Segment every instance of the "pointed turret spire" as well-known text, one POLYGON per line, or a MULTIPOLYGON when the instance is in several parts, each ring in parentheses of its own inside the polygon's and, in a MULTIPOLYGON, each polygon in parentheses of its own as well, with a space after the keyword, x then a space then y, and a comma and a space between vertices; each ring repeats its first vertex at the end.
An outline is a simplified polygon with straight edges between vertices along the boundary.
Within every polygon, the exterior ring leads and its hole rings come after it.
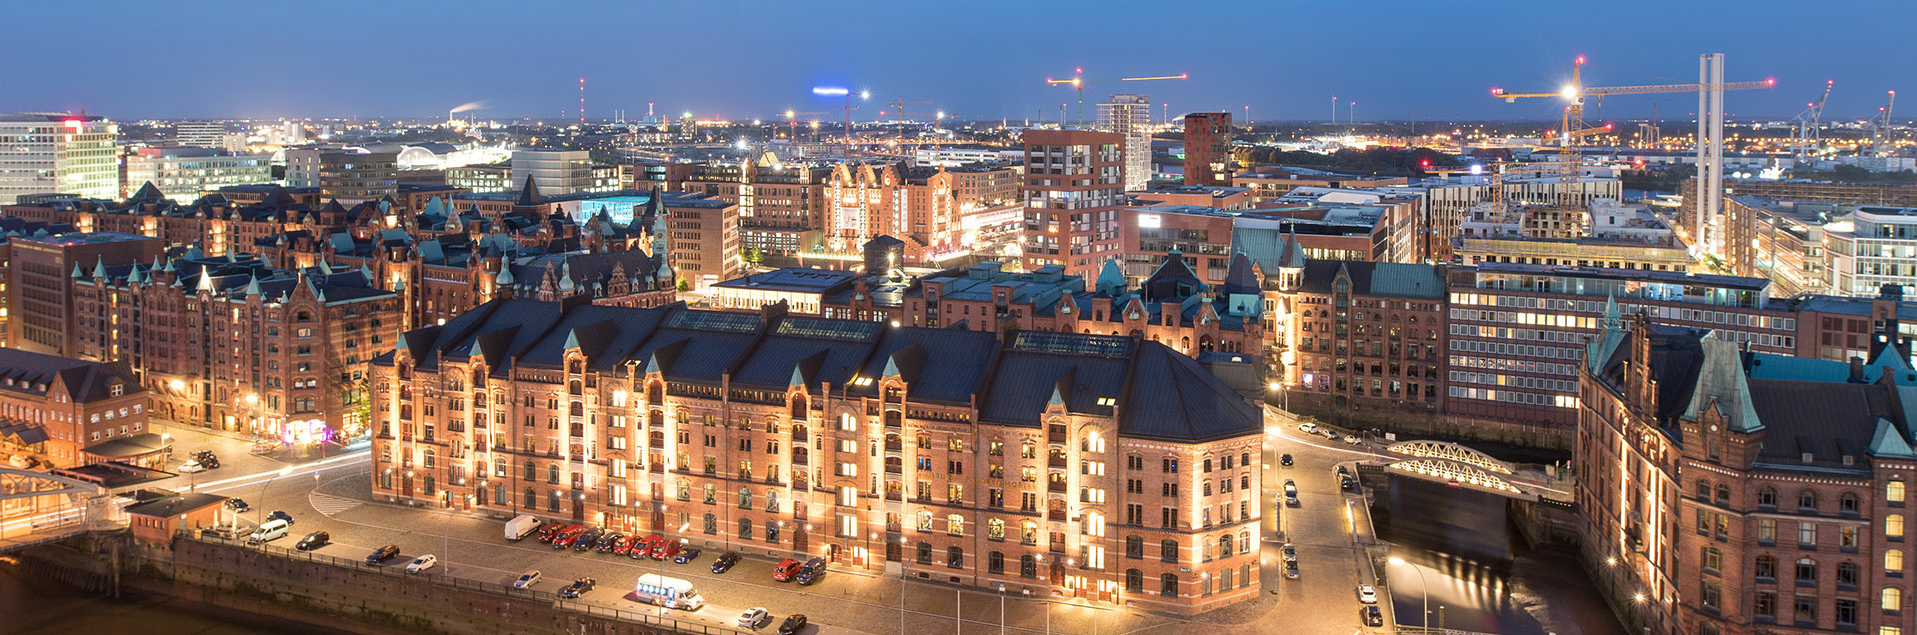
POLYGON ((543 199, 536 184, 536 180, 529 175, 525 181, 518 199, 515 204, 519 206, 535 206, 543 204, 543 199))
POLYGON ((1126 285, 1124 276, 1117 264, 1116 259, 1106 259, 1095 281, 1095 290, 1111 296, 1116 297, 1122 293, 1126 285))
POLYGON ((249 281, 246 287, 245 295, 249 297, 261 296, 261 289, 259 284, 259 280, 257 276, 250 276, 249 281))
POLYGON ((103 257, 96 259, 96 265, 93 272, 94 279, 99 280, 105 280, 107 277, 107 272, 103 257))
POLYGON ((203 267, 200 272, 197 286, 197 290, 201 292, 214 292, 213 277, 210 269, 203 267))
POLYGON ((76 260, 70 278, 81 278, 85 276, 84 272, 76 260))
POLYGON ((1607 331, 1621 329, 1621 316, 1614 295, 1607 293, 1607 300, 1603 315, 1604 323, 1604 327, 1607 331))

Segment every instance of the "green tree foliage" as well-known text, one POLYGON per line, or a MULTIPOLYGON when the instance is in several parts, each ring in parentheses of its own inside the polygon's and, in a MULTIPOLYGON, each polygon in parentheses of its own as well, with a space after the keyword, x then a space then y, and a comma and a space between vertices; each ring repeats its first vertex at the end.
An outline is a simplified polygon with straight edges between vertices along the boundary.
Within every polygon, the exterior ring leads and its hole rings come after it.
POLYGON ((1626 170, 1621 173, 1623 188, 1668 192, 1677 192, 1683 182, 1697 177, 1695 165, 1684 164, 1661 169, 1626 170))

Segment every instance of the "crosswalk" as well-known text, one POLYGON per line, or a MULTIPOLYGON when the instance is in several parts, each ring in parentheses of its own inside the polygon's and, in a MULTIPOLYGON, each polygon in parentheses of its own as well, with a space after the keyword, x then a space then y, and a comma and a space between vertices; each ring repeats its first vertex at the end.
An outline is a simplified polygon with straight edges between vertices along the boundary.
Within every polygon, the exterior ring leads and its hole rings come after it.
POLYGON ((308 502, 313 508, 322 514, 331 517, 362 505, 362 501, 321 493, 308 493, 308 502))

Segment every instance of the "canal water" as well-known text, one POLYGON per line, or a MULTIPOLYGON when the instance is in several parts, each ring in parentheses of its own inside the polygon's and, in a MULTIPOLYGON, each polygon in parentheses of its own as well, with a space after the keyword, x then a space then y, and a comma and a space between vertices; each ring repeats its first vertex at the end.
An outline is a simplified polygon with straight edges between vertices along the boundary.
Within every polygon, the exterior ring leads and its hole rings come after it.
POLYGON ((346 632, 293 621, 247 613, 161 596, 130 596, 114 600, 24 573, 10 559, 0 558, 0 633, 8 635, 66 635, 78 633, 137 633, 141 635, 236 635, 262 633, 327 635, 346 632))
POLYGON ((1372 514, 1379 537, 1394 546, 1382 572, 1391 588, 1395 623, 1408 626, 1426 625, 1471 632, 1513 635, 1621 635, 1625 634, 1569 545, 1528 545, 1506 515, 1506 498, 1420 480, 1392 477, 1390 495, 1376 497, 1372 514))

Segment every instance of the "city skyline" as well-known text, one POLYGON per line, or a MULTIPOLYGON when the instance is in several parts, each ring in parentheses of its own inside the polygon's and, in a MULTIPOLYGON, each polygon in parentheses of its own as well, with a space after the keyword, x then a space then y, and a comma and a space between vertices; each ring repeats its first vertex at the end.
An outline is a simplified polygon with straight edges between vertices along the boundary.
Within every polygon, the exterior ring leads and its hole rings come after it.
MULTIPOLYGON (((872 94, 853 119, 872 120, 894 99, 927 100, 959 119, 1056 120, 1063 102, 1069 119, 1077 119, 1076 94, 1045 82, 1083 68, 1088 78, 1189 73, 1190 80, 1088 86, 1087 102, 1121 91, 1150 93, 1162 115, 1224 110, 1256 120, 1327 120, 1335 95, 1339 120, 1518 120, 1553 120, 1559 105, 1545 100, 1507 104, 1489 97, 1489 89, 1554 91, 1567 80, 1573 57, 1587 55, 1586 84, 1692 83, 1695 54, 1725 52, 1730 81, 1777 79, 1775 90, 1734 95, 1727 104, 1731 118, 1789 118, 1829 80, 1837 82, 1824 120, 1849 121, 1873 115, 1904 78, 1899 59, 1894 29, 1917 16, 1910 6, 1872 1, 1843 14, 1807 14, 1780 3, 1744 4, 1734 16, 1718 8, 1622 3, 1599 13, 1533 8, 1465 13, 1428 5, 1384 3, 1381 8, 1398 19, 1374 20, 1357 29, 1345 6, 1260 7, 1232 14, 1231 21, 1268 36, 1221 31, 1209 47, 1178 46, 1176 38, 1152 35, 1164 17, 1135 4, 1132 11, 1088 12, 1085 6, 973 5, 967 14, 977 29, 934 28, 951 12, 905 5, 849 22, 791 6, 741 2, 635 9, 602 5, 571 11, 524 11, 508 3, 482 2, 455 16, 430 9, 354 3, 337 14, 359 16, 366 28, 346 28, 338 21, 304 22, 291 9, 174 13, 159 7, 128 5, 96 34, 104 41, 131 42, 157 29, 241 34, 268 54, 210 55, 200 47, 150 47, 131 65, 117 47, 74 48, 50 30, 20 32, 13 41, 20 50, 62 50, 59 65, 0 65, 0 111, 81 111, 116 118, 431 117, 468 102, 484 101, 478 116, 498 119, 577 117, 579 78, 587 79, 587 116, 641 118, 649 101, 661 115, 737 120, 776 119, 788 109, 837 120, 843 101, 811 94, 811 86, 837 85, 872 94), (1788 11, 1793 32, 1845 33, 1843 51, 1772 45, 1750 33, 1771 28, 1788 11), (855 28, 858 44, 834 45, 827 33, 855 28), (1699 30, 1697 23, 1716 19, 1723 27, 1699 30), (503 36, 506 47, 482 43, 503 36)), ((1613 98, 1593 118, 1643 118, 1658 102, 1660 118, 1679 121, 1695 109, 1683 95, 1613 98)), ((58 20, 54 6, 30 5, 13 9, 23 24, 58 20)))

